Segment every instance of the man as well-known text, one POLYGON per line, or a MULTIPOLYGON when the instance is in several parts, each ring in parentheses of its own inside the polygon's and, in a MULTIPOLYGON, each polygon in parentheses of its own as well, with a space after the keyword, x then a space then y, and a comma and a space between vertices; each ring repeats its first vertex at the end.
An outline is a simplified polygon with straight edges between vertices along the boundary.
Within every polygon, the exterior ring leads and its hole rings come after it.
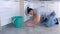
POLYGON ((40 17, 41 17, 40 13, 36 11, 35 13, 34 9, 30 8, 29 8, 27 12, 31 17, 32 19, 32 21, 34 24, 38 24, 40 21, 40 17))

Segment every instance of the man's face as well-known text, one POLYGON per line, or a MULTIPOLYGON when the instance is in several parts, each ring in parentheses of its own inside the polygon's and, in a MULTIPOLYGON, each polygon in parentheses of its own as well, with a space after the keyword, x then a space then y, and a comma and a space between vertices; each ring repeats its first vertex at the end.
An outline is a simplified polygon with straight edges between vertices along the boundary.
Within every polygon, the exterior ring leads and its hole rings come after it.
POLYGON ((34 10, 30 10, 29 14, 32 15, 34 15, 34 10))

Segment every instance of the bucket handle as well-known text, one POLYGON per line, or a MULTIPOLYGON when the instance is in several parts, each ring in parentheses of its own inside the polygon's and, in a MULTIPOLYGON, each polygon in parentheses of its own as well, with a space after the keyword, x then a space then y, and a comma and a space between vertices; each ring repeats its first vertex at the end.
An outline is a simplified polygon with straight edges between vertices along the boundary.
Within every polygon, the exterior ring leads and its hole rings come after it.
POLYGON ((16 18, 12 20, 13 24, 15 22, 16 18))

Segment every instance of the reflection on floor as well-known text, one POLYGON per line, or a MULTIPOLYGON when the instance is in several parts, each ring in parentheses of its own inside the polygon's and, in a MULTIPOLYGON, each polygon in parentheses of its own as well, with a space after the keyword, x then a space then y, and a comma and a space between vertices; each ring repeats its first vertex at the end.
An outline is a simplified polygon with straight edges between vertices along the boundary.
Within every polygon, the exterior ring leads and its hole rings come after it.
POLYGON ((36 25, 35 27, 27 27, 17 28, 13 27, 12 23, 10 26, 8 26, 0 32, 0 34, 60 34, 60 25, 56 25, 51 27, 40 26, 36 25))

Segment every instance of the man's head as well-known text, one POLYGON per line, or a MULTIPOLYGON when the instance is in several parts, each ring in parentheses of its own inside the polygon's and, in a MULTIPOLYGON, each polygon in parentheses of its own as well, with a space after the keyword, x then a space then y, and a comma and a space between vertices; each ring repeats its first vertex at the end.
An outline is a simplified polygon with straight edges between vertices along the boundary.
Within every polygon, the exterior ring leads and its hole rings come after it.
POLYGON ((27 12, 29 15, 34 15, 34 10, 35 9, 29 8, 27 12))

